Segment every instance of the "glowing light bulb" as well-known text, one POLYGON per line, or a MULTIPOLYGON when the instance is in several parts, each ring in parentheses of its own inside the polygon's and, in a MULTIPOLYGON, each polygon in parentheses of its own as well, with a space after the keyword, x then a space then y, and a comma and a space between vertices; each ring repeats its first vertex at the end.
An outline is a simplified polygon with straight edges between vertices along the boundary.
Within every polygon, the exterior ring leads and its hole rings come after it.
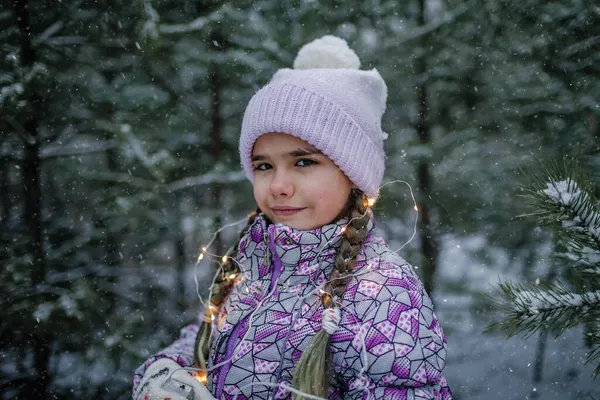
POLYGON ((195 377, 199 381, 203 384, 206 384, 207 380, 207 375, 205 371, 201 371, 197 373, 195 377))
POLYGON ((341 229, 340 233, 344 233, 346 230, 346 226, 345 226, 341 229))
POLYGON ((206 247, 202 247, 202 251, 205 252, 206 252, 207 248, 206 247))
POLYGON ((198 257, 198 262, 202 260, 204 258, 204 254, 202 252, 198 257))
POLYGON ((416 211, 418 211, 418 208, 416 204, 414 207, 415 212, 416 211))
POLYGON ((225 256, 222 257, 222 261, 223 263, 227 262, 228 258, 229 257, 225 255, 225 256))
POLYGON ((237 275, 235 274, 230 274, 228 277, 228 279, 232 280, 236 278, 237 275))
POLYGON ((374 203, 375 205, 376 199, 374 198, 368 198, 367 202, 369 207, 373 207, 374 203))

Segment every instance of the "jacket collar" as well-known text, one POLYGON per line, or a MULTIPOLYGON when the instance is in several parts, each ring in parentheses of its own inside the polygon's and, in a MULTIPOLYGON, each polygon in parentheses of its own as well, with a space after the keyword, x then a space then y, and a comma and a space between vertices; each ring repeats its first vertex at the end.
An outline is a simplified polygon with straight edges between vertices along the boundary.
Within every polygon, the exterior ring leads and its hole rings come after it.
MULTIPOLYGON (((264 251, 268 248, 271 255, 279 257, 285 269, 298 267, 303 268, 305 264, 313 265, 328 258, 333 258, 340 245, 342 231, 348 223, 348 218, 341 219, 335 222, 313 230, 298 230, 282 224, 269 224, 262 212, 256 217, 247 234, 241 239, 239 249, 242 257, 250 258, 255 250, 264 251)), ((374 228, 372 217, 368 225, 369 232, 374 228)))

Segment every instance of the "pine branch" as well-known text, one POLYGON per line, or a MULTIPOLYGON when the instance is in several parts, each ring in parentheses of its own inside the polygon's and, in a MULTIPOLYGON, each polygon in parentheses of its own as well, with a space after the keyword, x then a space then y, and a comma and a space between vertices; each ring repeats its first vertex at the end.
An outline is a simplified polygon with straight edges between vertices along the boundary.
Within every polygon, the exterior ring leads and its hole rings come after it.
POLYGON ((585 180, 580 166, 574 161, 561 164, 555 161, 546 166, 540 164, 541 173, 531 173, 532 181, 526 186, 521 187, 526 192, 524 196, 537 211, 526 215, 537 219, 540 224, 553 227, 557 234, 559 240, 571 253, 564 253, 568 259, 575 261, 574 266, 589 273, 597 274, 600 267, 600 208, 598 203, 593 197, 594 189, 589 180, 585 180), (585 182, 581 186, 578 182, 585 182))
POLYGON ((524 331, 527 338, 539 330, 547 330, 556 332, 556 336, 562 334, 565 330, 574 326, 584 320, 590 320, 594 313, 589 310, 600 309, 600 290, 582 293, 573 293, 562 282, 546 285, 525 285, 508 282, 501 283, 499 285, 501 300, 491 300, 499 308, 505 311, 507 317, 500 322, 490 326, 487 330, 492 331, 501 330, 506 331, 509 337, 524 331))
MULTIPOLYGON (((586 355, 586 364, 600 360, 600 320, 588 322, 585 326, 585 338, 586 346, 590 349, 586 355)), ((593 373, 595 377, 600 375, 600 361, 596 368, 593 373)))
POLYGON ((560 213, 563 228, 569 231, 584 234, 600 248, 600 212, 597 206, 589 194, 581 190, 576 182, 569 178, 565 180, 548 182, 546 189, 542 192, 549 198, 546 200, 555 205, 560 213))
POLYGON ((566 251, 557 253, 556 256, 568 262, 578 271, 578 275, 583 279, 600 280, 600 250, 592 249, 588 247, 584 247, 576 251, 566 251))
MULTIPOLYGON (((526 198, 536 211, 527 215, 535 217, 540 224, 553 227, 558 239, 555 255, 566 261, 564 265, 569 287, 560 282, 538 285, 526 285, 507 282, 499 284, 499 300, 491 299, 494 306, 504 312, 504 319, 487 327, 486 331, 505 331, 510 337, 523 332, 527 337, 538 331, 552 332, 557 336, 582 322, 586 328, 586 345, 589 349, 586 355, 586 363, 596 362, 600 361, 600 211, 598 202, 592 197, 593 187, 589 180, 584 179, 580 166, 574 161, 561 164, 553 160, 548 166, 541 165, 541 173, 531 173, 532 181, 526 186, 522 186, 526 198)), ((594 372, 594 376, 600 375, 600 362, 594 372)))

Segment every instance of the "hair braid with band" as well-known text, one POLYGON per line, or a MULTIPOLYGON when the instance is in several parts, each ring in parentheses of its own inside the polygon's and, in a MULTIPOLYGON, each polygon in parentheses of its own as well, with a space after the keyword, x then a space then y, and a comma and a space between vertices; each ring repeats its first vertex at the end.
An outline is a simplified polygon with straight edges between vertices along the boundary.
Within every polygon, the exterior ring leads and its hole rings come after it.
POLYGON ((206 364, 211 343, 211 337, 213 312, 218 309, 229 294, 234 285, 235 279, 229 279, 232 274, 236 275, 240 272, 239 267, 235 261, 240 241, 246 234, 255 220, 260 210, 257 210, 249 215, 247 224, 241 231, 237 242, 227 251, 225 261, 219 267, 221 273, 217 277, 211 289, 211 296, 208 307, 205 308, 204 312, 203 321, 196 337, 194 349, 194 358, 195 366, 203 371, 206 371, 206 364))
MULTIPOLYGON (((350 196, 346 215, 352 218, 342 233, 342 241, 335 258, 335 267, 325 287, 322 299, 325 314, 329 310, 338 312, 335 302, 340 301, 345 290, 362 248, 365 239, 368 233, 367 225, 371 217, 367 195, 357 189, 353 189, 350 196)), ((313 339, 301 357, 294 373, 292 386, 299 391, 324 398, 328 398, 331 365, 330 342, 331 333, 322 328, 313 339)), ((306 400, 303 395, 294 395, 294 400, 306 400)))

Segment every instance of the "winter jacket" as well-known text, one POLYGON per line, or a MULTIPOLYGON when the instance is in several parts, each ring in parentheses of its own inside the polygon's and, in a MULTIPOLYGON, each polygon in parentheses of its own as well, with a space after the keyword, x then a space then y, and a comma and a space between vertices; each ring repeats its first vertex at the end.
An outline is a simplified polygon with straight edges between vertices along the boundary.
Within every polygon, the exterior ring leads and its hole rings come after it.
MULTIPOLYGON (((312 231, 299 231, 283 225, 268 224, 260 214, 239 245, 238 260, 242 268, 241 276, 215 320, 212 345, 209 356, 208 389, 219 399, 232 399, 237 393, 237 399, 291 399, 291 393, 283 387, 291 385, 295 367, 311 340, 321 329, 323 308, 319 291, 332 272, 335 255, 341 240, 340 234, 347 221, 343 220, 312 231)), ((447 347, 445 337, 432 308, 432 302, 410 265, 388 247, 370 222, 368 234, 341 302, 341 322, 330 340, 332 368, 328 399, 452 399, 451 392, 442 373, 445 363, 447 347)), ((197 324, 183 328, 180 339, 150 359, 135 372, 134 388, 148 365, 158 358, 169 357, 185 367, 193 364, 193 347, 197 324)))

